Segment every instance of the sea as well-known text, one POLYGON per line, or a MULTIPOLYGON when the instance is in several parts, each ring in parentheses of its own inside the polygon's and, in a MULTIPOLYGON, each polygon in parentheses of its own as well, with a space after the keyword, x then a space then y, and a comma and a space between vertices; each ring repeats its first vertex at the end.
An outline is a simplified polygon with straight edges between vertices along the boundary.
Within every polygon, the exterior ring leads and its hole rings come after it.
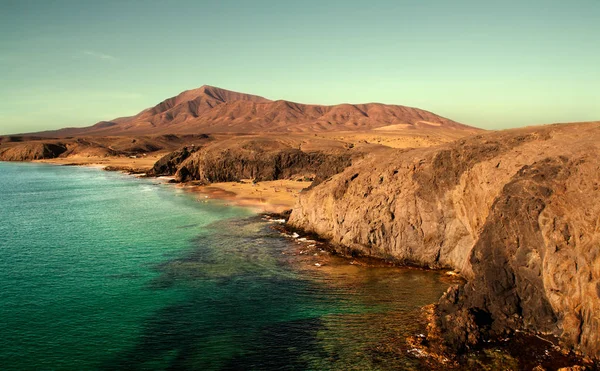
POLYGON ((0 162, 0 370, 386 370, 423 369, 419 360, 410 353, 404 339, 420 331, 420 307, 437 301, 448 285, 437 272, 389 267, 364 266, 350 259, 341 258, 284 235, 271 222, 255 212, 189 192, 156 179, 143 179, 95 168, 0 162))

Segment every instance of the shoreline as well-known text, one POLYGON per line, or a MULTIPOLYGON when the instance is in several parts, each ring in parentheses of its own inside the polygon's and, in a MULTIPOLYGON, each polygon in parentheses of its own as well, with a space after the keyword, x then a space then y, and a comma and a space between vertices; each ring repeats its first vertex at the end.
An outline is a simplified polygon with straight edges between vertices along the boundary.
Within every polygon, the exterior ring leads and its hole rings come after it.
POLYGON ((112 171, 121 171, 135 173, 143 173, 149 171, 154 165, 165 153, 160 153, 147 156, 142 156, 134 158, 126 157, 119 157, 115 156, 111 157, 101 157, 93 156, 89 157, 77 156, 71 156, 63 158, 42 159, 38 160, 25 161, 23 162, 42 163, 66 166, 75 166, 96 167, 112 171))
MULTIPOLYGON (((292 208, 300 192, 313 182, 279 181, 274 181, 253 183, 249 181, 240 182, 215 183, 207 185, 196 185, 192 183, 171 184, 179 188, 199 195, 198 201, 213 199, 225 202, 225 206, 239 206, 253 209, 258 213, 265 213, 275 217, 283 212, 292 208), (277 196, 285 195, 283 202, 274 203, 273 195, 277 196), (287 185, 291 187, 290 191, 280 191, 287 185)), ((365 256, 349 256, 324 240, 318 241, 314 246, 310 247, 304 243, 319 237, 307 232, 289 228, 284 224, 279 227, 287 232, 297 231, 299 235, 295 237, 284 235, 299 244, 303 251, 299 253, 308 259, 315 254, 320 254, 322 248, 335 253, 339 257, 349 262, 349 266, 378 267, 386 266, 390 268, 417 269, 442 272, 449 269, 434 269, 390 262, 380 258, 365 256)), ((583 364, 589 367, 597 367, 595 362, 570 352, 565 354, 558 350, 557 344, 549 348, 543 348, 544 344, 540 342, 540 347, 535 346, 528 350, 535 354, 543 356, 546 350, 553 352, 550 358, 560 362, 564 365, 583 364)), ((420 342, 422 338, 415 334, 412 355, 418 358, 423 357, 434 362, 436 358, 441 355, 431 351, 427 345, 420 342)), ((491 349, 507 341, 498 339, 488 345, 484 345, 465 354, 454 354, 458 362, 466 356, 491 349)), ((105 169, 107 168, 98 164, 71 164, 41 161, 26 161, 32 163, 40 163, 61 166, 77 166, 105 169)), ((500 347, 509 346, 513 341, 518 342, 519 335, 529 339, 533 339, 536 335, 527 333, 522 335, 513 334, 508 343, 500 347)), ((307 267, 311 269, 329 269, 327 262, 320 261, 318 265, 307 267)), ((515 352, 520 355, 515 359, 522 359, 523 355, 518 353, 518 347, 510 347, 508 354, 515 352)), ((450 284, 455 283, 457 278, 450 275, 444 279, 450 284)), ((162 180, 167 184, 170 177, 147 177, 151 179, 162 180)), ((120 172, 127 173, 126 169, 120 172)))
POLYGON ((232 205, 249 208, 258 212, 267 213, 280 214, 293 208, 296 203, 299 193, 310 186, 313 183, 309 181, 296 181, 286 180, 266 181, 254 183, 247 180, 239 182, 227 182, 213 183, 206 185, 195 185, 192 183, 181 183, 176 186, 192 193, 199 195, 199 200, 213 199, 217 200, 224 201, 226 205, 232 205))
MULTIPOLYGON (((227 205, 231 205, 249 208, 258 213, 271 213, 278 214, 292 209, 295 205, 299 193, 311 185, 313 181, 300 181, 284 180, 266 181, 254 183, 247 179, 237 182, 221 182, 202 185, 194 184, 194 182, 176 183, 175 186, 198 195, 198 200, 212 199, 222 201, 227 205)), ((115 158, 83 157, 76 157, 23 161, 23 163, 45 164, 59 166, 76 166, 100 169, 106 171, 116 171, 137 177, 144 176, 162 156, 156 155, 135 159, 120 157, 115 158)), ((151 178, 169 182, 175 178, 167 176, 147 176, 151 178)))
MULTIPOLYGON (((510 365, 518 367, 505 369, 537 370, 544 371, 600 370, 600 364, 594 359, 562 347, 560 341, 556 336, 521 330, 488 340, 463 352, 454 353, 445 347, 442 334, 429 335, 430 328, 435 325, 435 320, 432 316, 432 311, 437 302, 420 307, 420 320, 421 330, 404 339, 405 343, 403 347, 409 357, 419 359, 432 370, 454 370, 471 369, 475 365, 506 367, 510 365)), ((287 220, 287 216, 279 214, 265 216, 264 220, 279 222, 273 228, 298 246, 296 254, 303 257, 307 270, 318 269, 326 272, 338 269, 347 262, 346 272, 349 273, 358 268, 383 268, 391 270, 419 270, 439 274, 439 280, 451 287, 465 284, 467 280, 450 268, 432 268, 366 255, 353 255, 352 251, 342 246, 342 251, 329 241, 317 234, 289 226, 278 217, 287 220)))
MULTIPOLYGON (((404 339, 407 356, 422 360, 424 365, 433 370, 454 370, 473 369, 473 366, 497 366, 503 369, 546 371, 585 371, 600 370, 600 363, 596 360, 563 347, 558 337, 552 335, 520 330, 490 339, 463 352, 453 353, 444 346, 443 334, 437 332, 432 338, 429 334, 430 328, 436 324, 432 312, 438 302, 421 307, 419 321, 421 325, 421 333, 416 333, 404 339), (519 368, 509 368, 509 364, 519 368)), ((322 259, 321 252, 327 253, 324 264, 315 265, 309 264, 307 269, 331 270, 330 265, 339 268, 342 261, 349 262, 348 268, 383 268, 392 270, 420 270, 438 274, 440 281, 451 287, 465 284, 467 280, 450 268, 437 268, 425 267, 404 262, 399 262, 383 258, 359 254, 355 256, 343 247, 341 251, 333 244, 317 234, 289 226, 284 222, 272 227, 298 245, 298 255, 304 255, 305 262, 315 255, 322 259)), ((266 220, 285 216, 281 215, 272 215, 265 218, 266 220)))

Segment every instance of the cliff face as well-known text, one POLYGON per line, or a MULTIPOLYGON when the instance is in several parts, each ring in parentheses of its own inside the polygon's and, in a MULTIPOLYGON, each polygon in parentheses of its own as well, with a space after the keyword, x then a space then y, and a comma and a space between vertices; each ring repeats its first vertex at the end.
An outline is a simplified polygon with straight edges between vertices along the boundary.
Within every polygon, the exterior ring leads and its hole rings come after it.
POLYGON ((597 159, 598 151, 544 159, 521 168, 503 188, 491 207, 487 220, 469 257, 474 277, 463 288, 450 290, 442 299, 438 308, 439 326, 450 331, 446 333, 447 340, 460 348, 462 339, 500 335, 508 329, 522 328, 561 336, 565 344, 591 355, 600 356, 600 192, 600 169, 597 159), (475 309, 490 315, 490 320, 474 330, 464 324, 475 309))
POLYGON ((190 157, 198 148, 194 147, 182 147, 184 148, 171 152, 164 156, 156 162, 150 172, 150 175, 157 176, 163 176, 174 175, 177 171, 180 164, 190 157))
POLYGON ((26 142, 7 148, 0 148, 0 160, 7 161, 28 161, 33 160, 55 158, 67 151, 67 147, 61 143, 28 142, 26 142))
POLYGON ((522 129, 481 135, 433 148, 413 150, 391 150, 368 157, 302 195, 290 218, 290 225, 320 234, 344 249, 430 267, 450 267, 460 270, 468 281, 465 286, 451 290, 442 298, 437 309, 437 325, 448 344, 455 348, 515 329, 526 329, 559 335, 566 346, 600 357, 600 163, 600 123, 586 123, 522 129))
POLYGON ((186 144, 202 144, 212 139, 208 135, 169 135, 126 137, 89 137, 54 139, 45 138, 14 136, 0 137, 0 161, 30 161, 35 160, 74 157, 121 157, 176 150, 186 144))
POLYGON ((222 182, 237 181, 243 179, 253 179, 260 181, 308 177, 315 180, 315 184, 332 175, 340 172, 351 163, 352 157, 361 156, 357 151, 351 151, 341 148, 334 149, 327 152, 321 151, 305 151, 300 148, 301 144, 293 140, 282 140, 259 137, 257 138, 238 139, 210 144, 201 148, 183 160, 178 166, 175 176, 178 181, 185 181, 196 180, 206 182, 222 182))

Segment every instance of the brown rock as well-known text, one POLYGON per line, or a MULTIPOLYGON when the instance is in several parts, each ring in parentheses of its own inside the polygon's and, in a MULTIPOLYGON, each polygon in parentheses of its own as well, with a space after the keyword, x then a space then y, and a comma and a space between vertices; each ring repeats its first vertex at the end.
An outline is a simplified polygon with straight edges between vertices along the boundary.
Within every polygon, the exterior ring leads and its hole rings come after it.
POLYGON ((265 181, 294 178, 307 178, 314 179, 317 183, 341 171, 350 164, 353 156, 360 156, 359 151, 352 155, 345 149, 326 153, 322 151, 303 151, 293 142, 262 137, 252 137, 248 138, 234 138, 230 140, 220 141, 203 147, 180 164, 175 175, 177 180, 182 182, 194 180, 208 183, 238 181, 244 179, 252 179, 256 181, 265 181))
POLYGON ((174 175, 177 171, 180 165, 186 160, 195 152, 200 148, 198 147, 183 147, 182 149, 171 152, 164 156, 155 163, 151 171, 150 175, 157 176, 167 176, 174 175))
POLYGON ((27 161, 43 159, 55 158, 68 150, 65 145, 61 143, 31 142, 24 142, 0 150, 0 160, 7 161, 27 161))
POLYGON ((343 251, 391 259, 424 266, 457 268, 469 282, 463 287, 453 289, 442 298, 438 307, 438 325, 450 347, 459 349, 488 337, 520 329, 556 334, 561 337, 563 345, 596 357, 600 357, 600 297, 597 292, 600 281, 600 171, 600 123, 590 123, 547 126, 484 134, 437 147, 411 150, 390 150, 369 156, 301 196, 290 217, 290 225, 327 237, 343 251))

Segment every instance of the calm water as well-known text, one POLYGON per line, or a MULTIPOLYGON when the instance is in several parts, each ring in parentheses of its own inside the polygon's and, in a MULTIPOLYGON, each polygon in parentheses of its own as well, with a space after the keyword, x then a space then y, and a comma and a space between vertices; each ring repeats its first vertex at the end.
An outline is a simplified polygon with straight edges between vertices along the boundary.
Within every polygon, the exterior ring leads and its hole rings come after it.
POLYGON ((418 367, 402 347, 402 339, 415 330, 419 307, 437 300, 446 287, 437 274, 423 271, 376 268, 360 268, 325 254, 299 254, 305 248, 280 236, 268 223, 244 209, 226 206, 215 202, 199 202, 194 196, 152 180, 140 180, 116 173, 103 172, 96 169, 0 162, 0 369, 72 370, 99 369, 282 370, 391 370, 418 367), (319 269, 314 262, 327 263, 319 269))

